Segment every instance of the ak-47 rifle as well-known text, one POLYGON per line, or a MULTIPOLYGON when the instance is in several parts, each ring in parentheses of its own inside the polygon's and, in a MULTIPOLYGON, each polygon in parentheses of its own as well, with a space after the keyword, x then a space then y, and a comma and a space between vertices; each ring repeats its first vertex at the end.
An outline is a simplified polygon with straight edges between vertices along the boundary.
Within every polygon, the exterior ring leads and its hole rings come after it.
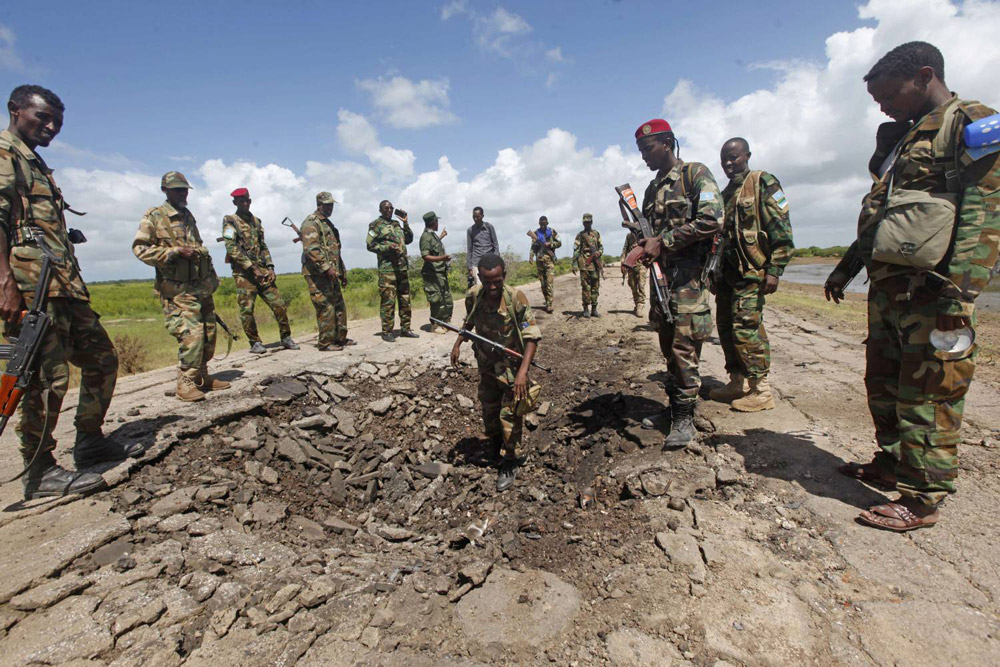
POLYGON ((298 243, 302 241, 301 233, 299 229, 290 218, 286 216, 281 222, 282 225, 286 226, 291 228, 296 235, 296 238, 293 239, 293 243, 298 243))
POLYGON ((722 258, 725 251, 727 239, 724 228, 713 237, 712 246, 702 274, 702 282, 714 293, 717 286, 721 280, 722 268, 722 258))
POLYGON ((602 279, 606 277, 603 263, 603 259, 599 251, 596 249, 584 259, 584 264, 588 266, 592 264, 597 267, 601 274, 602 279))
MULTIPOLYGON (((638 205, 635 194, 630 185, 626 183, 615 188, 619 196, 619 204, 623 219, 622 226, 635 232, 640 242, 626 257, 622 264, 628 268, 634 268, 643 253, 642 240, 656 237, 649 222, 643 215, 638 205)), ((651 305, 659 310, 660 314, 665 322, 673 322, 673 317, 670 310, 670 295, 667 281, 661 266, 659 259, 649 264, 650 282, 653 287, 651 294, 651 301, 656 301, 651 305)))
MULTIPOLYGON (((62 264, 64 260, 58 258, 46 244, 43 230, 32 226, 31 231, 33 239, 43 254, 41 269, 36 284, 31 307, 21 313, 19 334, 11 345, 0 345, 0 359, 7 359, 8 363, 0 379, 0 434, 2 434, 10 418, 14 413, 22 397, 37 370, 39 351, 46 333, 51 324, 51 319, 47 313, 48 291, 52 276, 52 263, 62 264)), ((42 440, 44 442, 48 429, 48 412, 46 411, 42 440)))
MULTIPOLYGON (((515 359, 522 360, 524 355, 516 351, 505 347, 501 344, 479 335, 472 331, 456 327, 446 322, 430 317, 431 322, 450 330, 469 340, 491 347, 515 359)), ((551 373, 552 370, 543 366, 532 360, 531 365, 547 373, 551 373)))

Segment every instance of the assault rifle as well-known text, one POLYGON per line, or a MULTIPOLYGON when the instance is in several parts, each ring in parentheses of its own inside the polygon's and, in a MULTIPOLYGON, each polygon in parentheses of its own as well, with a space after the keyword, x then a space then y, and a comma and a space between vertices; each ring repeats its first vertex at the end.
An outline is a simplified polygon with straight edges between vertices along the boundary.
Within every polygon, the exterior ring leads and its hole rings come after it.
POLYGON ((282 225, 286 226, 291 228, 296 235, 296 238, 293 239, 293 243, 298 243, 302 241, 301 233, 298 227, 294 224, 290 218, 286 216, 281 222, 282 225))
MULTIPOLYGON (((7 359, 8 363, 0 379, 0 434, 2 434, 10 418, 14 413, 22 397, 37 370, 38 355, 45 335, 51 324, 51 319, 47 313, 48 291, 52 276, 52 263, 62 264, 64 260, 59 259, 46 244, 43 230, 32 226, 31 231, 33 239, 43 254, 41 269, 36 284, 31 307, 21 313, 19 334, 12 344, 0 346, 0 359, 7 359)), ((47 433, 48 411, 43 428, 43 443, 47 433)))
MULTIPOLYGON (((450 330, 471 341, 480 343, 503 353, 515 359, 522 360, 524 355, 516 351, 505 347, 501 344, 481 336, 470 330, 459 328, 435 318, 431 317, 431 322, 450 330)), ((531 365, 547 373, 551 373, 552 370, 543 366, 532 360, 531 365)))
POLYGON ((721 280, 722 266, 722 258, 725 251, 727 237, 725 235, 725 231, 723 228, 714 236, 712 246, 705 266, 702 275, 702 282, 714 293, 717 286, 721 280))
MULTIPOLYGON (((641 241, 655 237, 650 224, 643 215, 637 203, 636 196, 630 185, 626 183, 615 188, 619 196, 619 204, 623 219, 622 226, 635 232, 640 243, 628 254, 622 264, 628 268, 634 268, 643 253, 643 247, 641 241)), ((651 294, 651 301, 656 301, 652 305, 657 308, 665 322, 673 322, 673 317, 670 310, 670 295, 667 281, 662 269, 659 258, 649 265, 650 283, 653 287, 651 294)))

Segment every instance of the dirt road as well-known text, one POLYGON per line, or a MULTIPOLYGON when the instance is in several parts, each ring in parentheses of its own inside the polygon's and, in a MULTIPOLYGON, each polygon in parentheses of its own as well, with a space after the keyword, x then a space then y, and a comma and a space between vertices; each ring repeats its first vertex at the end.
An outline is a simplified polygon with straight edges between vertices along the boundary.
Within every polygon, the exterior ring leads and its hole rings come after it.
MULTIPOLYGON (((861 527, 852 517, 884 495, 833 471, 842 460, 867 459, 874 447, 862 382, 863 350, 859 338, 770 309, 766 316, 774 357, 773 385, 782 399, 774 411, 744 416, 708 401, 699 404, 701 442, 682 451, 661 452, 662 433, 639 428, 641 420, 662 410, 662 361, 646 323, 630 314, 630 298, 616 279, 604 282, 600 320, 579 319, 579 286, 570 275, 557 281, 556 314, 538 316, 544 336, 539 359, 556 370, 540 377, 545 404, 528 428, 529 457, 513 490, 496 495, 494 467, 481 439, 473 367, 452 371, 443 366, 453 338, 429 335, 392 345, 381 342, 376 321, 352 323, 351 336, 360 342, 346 353, 273 352, 259 359, 240 351, 217 365, 236 386, 201 404, 181 405, 163 394, 175 376, 167 369, 121 380, 108 426, 152 446, 145 460, 105 472, 113 488, 89 498, 22 505, 18 483, 0 486, 0 564, 0 646, 5 664, 144 665, 461 665, 494 664, 657 665, 869 664, 886 665, 995 664, 1000 653, 1000 555, 996 553, 1000 398, 995 373, 976 381, 968 400, 959 490, 936 528, 902 536, 861 527)), ((711 343, 704 354, 706 390, 723 379, 721 350, 711 343)), ((72 396, 59 428, 59 459, 70 461, 72 396)), ((12 434, 4 435, 0 469, 9 478, 19 470, 12 434)))

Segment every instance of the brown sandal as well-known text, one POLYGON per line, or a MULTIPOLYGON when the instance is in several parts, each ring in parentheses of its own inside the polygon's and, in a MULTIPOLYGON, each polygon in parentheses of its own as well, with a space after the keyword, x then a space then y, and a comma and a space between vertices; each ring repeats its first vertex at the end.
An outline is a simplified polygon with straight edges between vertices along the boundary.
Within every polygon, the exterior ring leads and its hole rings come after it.
POLYGON ((930 527, 937 523, 940 517, 939 511, 916 502, 910 501, 909 506, 901 500, 881 505, 874 506, 863 512, 857 517, 859 521, 867 525, 886 530, 897 532, 905 532, 921 528, 930 527), (926 514, 921 513, 929 509, 933 510, 926 514))
POLYGON ((885 490, 895 490, 897 485, 896 480, 894 476, 887 476, 874 461, 867 463, 849 462, 842 465, 837 468, 839 473, 848 477, 867 483, 885 490))

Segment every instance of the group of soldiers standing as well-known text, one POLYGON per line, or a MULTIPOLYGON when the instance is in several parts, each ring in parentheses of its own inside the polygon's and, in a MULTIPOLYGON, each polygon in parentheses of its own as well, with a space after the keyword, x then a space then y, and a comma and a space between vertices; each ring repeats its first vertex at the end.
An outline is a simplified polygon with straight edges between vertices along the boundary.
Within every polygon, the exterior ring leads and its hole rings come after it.
MULTIPOLYGON (((840 302, 846 285, 864 266, 870 279, 866 388, 879 449, 870 463, 842 465, 842 474, 899 491, 901 498, 863 511, 858 520, 875 527, 902 532, 935 524, 943 500, 956 489, 957 451, 964 401, 975 366, 975 299, 1000 265, 1000 140, 987 137, 1000 123, 995 111, 977 102, 959 99, 944 84, 944 59, 933 45, 912 41, 888 52, 865 77, 869 93, 893 122, 880 126, 869 169, 874 183, 859 217, 857 240, 825 284, 826 298, 840 302)), ((637 317, 646 303, 646 267, 650 267, 649 316, 668 366, 670 421, 665 447, 680 447, 696 438, 693 416, 701 385, 699 364, 702 346, 712 331, 709 292, 715 293, 717 324, 730 382, 708 393, 742 411, 768 410, 776 405, 769 385, 770 347, 761 316, 766 296, 774 292, 793 251, 788 202, 776 177, 749 168, 750 144, 739 136, 724 142, 719 157, 729 182, 721 193, 708 166, 681 160, 675 135, 668 121, 654 118, 634 131, 638 152, 654 176, 645 191, 640 209, 654 232, 649 238, 627 235, 621 256, 636 254, 642 264, 621 269, 631 288, 637 317)), ((47 146, 61 129, 64 107, 56 94, 37 86, 19 86, 9 99, 10 126, 0 134, 0 307, 7 338, 17 336, 22 308, 33 303, 44 250, 58 254, 46 306, 53 323, 43 339, 37 371, 24 393, 17 431, 25 464, 24 489, 26 499, 101 489, 102 476, 80 469, 141 454, 141 448, 105 438, 100 429, 115 387, 118 359, 81 278, 65 216, 70 209, 35 148, 47 146), (68 362, 82 368, 73 474, 55 464, 52 433, 68 383, 68 362)), ((542 335, 524 293, 505 284, 506 270, 493 229, 477 206, 467 235, 469 292, 462 327, 518 353, 513 355, 476 344, 484 428, 501 459, 496 488, 504 490, 514 483, 524 416, 537 400, 539 388, 527 375, 542 335)), ((155 287, 169 332, 178 339, 178 398, 191 402, 230 385, 207 372, 217 339, 213 293, 220 282, 186 201, 191 186, 182 174, 169 171, 160 182, 167 201, 145 212, 132 247, 137 258, 156 268, 155 287)), ((264 352, 252 313, 257 295, 275 312, 283 347, 296 350, 260 221, 250 213, 250 192, 241 187, 231 193, 236 212, 223 219, 223 237, 234 276, 243 327, 254 353, 264 352)), ((350 344, 343 290, 347 282, 339 232, 330 219, 335 202, 331 192, 316 195, 316 210, 296 229, 303 246, 302 269, 317 316, 319 350, 339 350, 350 344)), ((400 337, 413 337, 406 245, 414 241, 406 213, 383 200, 365 243, 377 257, 383 340, 394 342, 395 308, 399 309, 400 337)), ((447 325, 454 311, 439 216, 428 211, 419 245, 432 317, 447 325)), ((574 241, 573 271, 579 273, 584 317, 597 317, 604 248, 588 212, 574 241)), ((557 235, 544 215, 530 235, 547 313, 552 313, 557 235)), ((463 336, 452 348, 452 362, 457 363, 463 336)))

